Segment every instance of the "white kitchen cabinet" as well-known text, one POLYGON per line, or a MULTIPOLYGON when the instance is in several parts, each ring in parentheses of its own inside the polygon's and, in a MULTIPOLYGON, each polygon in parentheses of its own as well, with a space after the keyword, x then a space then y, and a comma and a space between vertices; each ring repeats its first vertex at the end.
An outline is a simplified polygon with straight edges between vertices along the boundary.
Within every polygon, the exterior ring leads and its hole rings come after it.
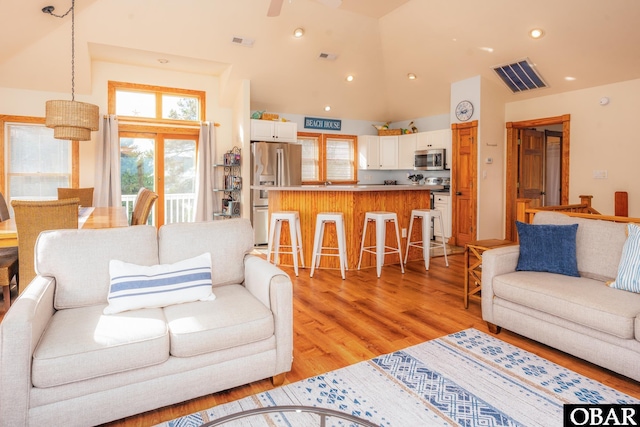
POLYGON ((375 135, 360 135, 358 138, 358 168, 366 170, 380 169, 380 148, 379 137, 375 135))
POLYGON ((251 141, 258 141, 283 142, 297 142, 297 123, 293 122, 286 122, 276 121, 251 119, 251 141))
POLYGON ((386 169, 384 170, 394 169, 398 169, 398 152, 399 136, 379 136, 379 141, 380 149, 379 151, 380 169, 386 169))
POLYGON ((452 147, 452 133, 450 129, 444 129, 435 131, 421 132, 416 134, 416 150, 439 149, 445 149, 446 158, 445 161, 445 169, 450 169, 451 165, 452 147))
POLYGON ((398 169, 406 170, 407 169, 413 169, 414 165, 414 157, 416 149, 417 137, 417 133, 412 134, 406 134, 399 136, 398 149, 398 169))
MULTIPOLYGON (((447 194, 441 194, 436 192, 434 195, 434 209, 439 210, 441 213, 443 220, 443 224, 446 241, 452 236, 452 215, 451 196, 447 194)), ((439 225, 436 220, 434 224, 434 234, 437 238, 442 239, 442 234, 439 225)))

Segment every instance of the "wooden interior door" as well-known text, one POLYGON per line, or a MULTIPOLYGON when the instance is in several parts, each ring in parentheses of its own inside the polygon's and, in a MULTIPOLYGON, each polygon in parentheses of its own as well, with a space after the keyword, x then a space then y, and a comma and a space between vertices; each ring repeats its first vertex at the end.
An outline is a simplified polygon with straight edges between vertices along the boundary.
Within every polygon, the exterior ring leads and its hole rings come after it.
POLYGON ((466 123, 457 123, 452 125, 452 131, 453 167, 451 177, 452 219, 452 237, 450 243, 460 246, 477 239, 477 214, 476 210, 477 202, 477 121, 466 123))
POLYGON ((519 164, 518 198, 526 198, 531 199, 530 207, 535 207, 544 206, 545 170, 545 139, 544 132, 531 129, 520 129, 519 164))

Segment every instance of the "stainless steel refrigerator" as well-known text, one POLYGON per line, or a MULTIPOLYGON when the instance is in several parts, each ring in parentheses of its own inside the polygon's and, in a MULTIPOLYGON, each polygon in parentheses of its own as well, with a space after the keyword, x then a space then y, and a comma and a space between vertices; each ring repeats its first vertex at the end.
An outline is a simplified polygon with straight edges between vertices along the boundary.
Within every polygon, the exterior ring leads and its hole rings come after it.
MULTIPOLYGON (((269 186, 293 186, 301 184, 302 168, 302 148, 300 144, 287 143, 251 142, 251 181, 252 185, 269 186)), ((251 218, 254 229, 254 240, 256 245, 263 245, 268 243, 268 191, 253 189, 251 193, 252 216, 251 218)))

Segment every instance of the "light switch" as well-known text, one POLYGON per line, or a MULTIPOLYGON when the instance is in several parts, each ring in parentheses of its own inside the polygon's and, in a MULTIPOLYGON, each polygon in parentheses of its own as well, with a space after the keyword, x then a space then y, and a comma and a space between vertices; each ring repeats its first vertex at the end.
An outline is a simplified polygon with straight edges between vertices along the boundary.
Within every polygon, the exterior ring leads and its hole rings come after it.
POLYGON ((592 175, 594 179, 607 179, 608 177, 608 171, 606 170, 593 170, 592 175))

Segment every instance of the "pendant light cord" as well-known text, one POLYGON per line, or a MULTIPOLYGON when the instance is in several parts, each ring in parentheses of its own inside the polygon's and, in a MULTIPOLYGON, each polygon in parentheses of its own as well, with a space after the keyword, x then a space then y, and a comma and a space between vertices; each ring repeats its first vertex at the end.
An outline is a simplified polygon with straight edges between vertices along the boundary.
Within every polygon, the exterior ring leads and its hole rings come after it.
POLYGON ((75 101, 75 0, 72 0, 72 4, 70 8, 64 14, 60 15, 53 13, 53 6, 48 6, 42 9, 42 12, 49 14, 57 18, 65 18, 70 12, 72 21, 71 26, 71 89, 71 93, 72 101, 75 101))

